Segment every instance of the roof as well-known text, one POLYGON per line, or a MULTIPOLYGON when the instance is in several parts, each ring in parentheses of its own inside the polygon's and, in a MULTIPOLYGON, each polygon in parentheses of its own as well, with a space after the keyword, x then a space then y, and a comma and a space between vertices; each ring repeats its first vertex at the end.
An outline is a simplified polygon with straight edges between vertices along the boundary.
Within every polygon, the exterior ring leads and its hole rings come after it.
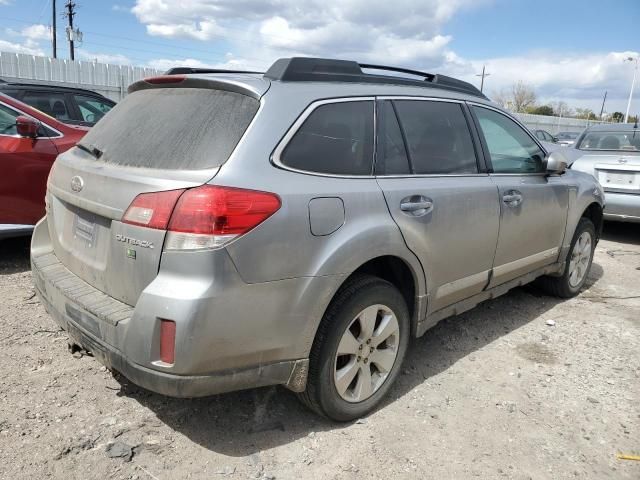
MULTIPOLYGON (((415 87, 444 90, 484 100, 488 100, 486 96, 470 83, 451 77, 398 67, 381 65, 361 64, 354 61, 304 57, 280 58, 261 76, 265 80, 290 84, 315 83, 336 86, 340 84, 362 85, 394 86, 397 92, 397 87, 415 87), (385 73, 369 73, 370 70, 385 73)), ((187 75, 191 77, 196 77, 212 79, 232 75, 239 81, 243 77, 248 83, 253 83, 260 78, 261 72, 182 67, 176 67, 167 71, 165 75, 187 75)), ((362 90, 372 90, 366 88, 362 90)))
POLYGON ((70 92, 90 93, 90 94, 99 96, 108 100, 111 100, 99 93, 92 90, 75 87, 62 86, 46 84, 22 82, 8 81, 0 78, 0 91, 11 89, 11 90, 18 89, 41 90, 61 91, 70 92))
POLYGON ((608 124, 598 124, 592 125, 587 128, 587 131, 629 131, 634 130, 634 124, 640 133, 640 128, 637 124, 631 123, 610 123, 608 124))

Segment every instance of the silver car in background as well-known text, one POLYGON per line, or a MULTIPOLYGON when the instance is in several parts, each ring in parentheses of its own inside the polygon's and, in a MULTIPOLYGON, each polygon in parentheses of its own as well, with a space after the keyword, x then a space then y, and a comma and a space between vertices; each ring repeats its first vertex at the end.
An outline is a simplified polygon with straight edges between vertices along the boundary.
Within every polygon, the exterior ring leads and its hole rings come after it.
POLYGON ((558 144, 562 146, 570 146, 574 145, 576 139, 580 136, 580 132, 559 132, 555 137, 558 144))
POLYGON ((573 160, 570 169, 592 174, 602 186, 605 192, 605 204, 604 217, 609 220, 632 222, 640 222, 640 129, 637 124, 604 124, 589 127, 577 140, 574 146, 568 153, 573 160))
POLYGON ((308 407, 336 421, 352 420, 370 412, 389 390, 400 370, 410 339, 422 335, 439 321, 536 279, 550 292, 561 297, 575 296, 585 283, 602 225, 602 190, 591 175, 569 170, 561 154, 548 154, 529 131, 470 84, 445 76, 338 60, 296 58, 279 60, 264 74, 182 68, 131 85, 128 96, 100 121, 76 147, 59 156, 49 176, 46 215, 36 226, 31 247, 33 276, 38 294, 52 317, 67 331, 73 344, 92 352, 97 359, 142 387, 170 396, 192 397, 279 383, 296 392, 308 407), (393 75, 366 73, 362 70, 392 71, 393 75))

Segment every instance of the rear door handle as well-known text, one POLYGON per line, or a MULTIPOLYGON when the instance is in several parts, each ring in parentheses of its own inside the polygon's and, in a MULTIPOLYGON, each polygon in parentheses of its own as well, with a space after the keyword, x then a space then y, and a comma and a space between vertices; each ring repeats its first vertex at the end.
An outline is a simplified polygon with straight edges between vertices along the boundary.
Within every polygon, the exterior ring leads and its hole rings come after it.
POLYGON ((522 194, 518 191, 514 190, 509 191, 505 192, 502 198, 505 204, 511 207, 515 207, 519 206, 522 202, 523 198, 522 194))
POLYGON ((433 204, 432 200, 422 196, 412 196, 406 198, 401 201, 400 208, 402 211, 415 216, 420 216, 425 214, 433 208, 433 204))

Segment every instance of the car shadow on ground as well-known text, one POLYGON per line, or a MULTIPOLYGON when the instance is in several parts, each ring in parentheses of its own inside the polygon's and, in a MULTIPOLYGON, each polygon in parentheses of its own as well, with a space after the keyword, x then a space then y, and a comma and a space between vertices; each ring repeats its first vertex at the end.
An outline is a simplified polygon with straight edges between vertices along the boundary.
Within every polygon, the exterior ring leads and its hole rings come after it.
POLYGON ((6 275, 24 272, 30 269, 30 243, 31 237, 21 237, 15 238, 0 240, 0 275, 6 275))
MULTIPOLYGON (((273 387, 250 390, 198 399, 173 399, 154 394, 129 383, 124 377, 115 375, 122 386, 119 394, 132 398, 155 413, 158 419, 203 447, 225 455, 241 457, 292 442, 313 432, 340 429, 351 425, 330 422, 309 411, 297 401, 294 394, 283 388, 273 387)), ((526 286, 513 290, 502 297, 483 304, 468 312, 441 322, 420 338, 412 342, 398 379, 380 408, 384 408, 411 392, 415 387, 449 368, 461 359, 472 355, 480 349, 526 324, 537 319, 563 300, 546 295, 534 286, 526 286)), ((602 267, 594 262, 586 287, 588 291, 604 274, 602 267)), ((544 358, 531 359, 544 362, 544 358)))
POLYGON ((632 245, 640 245, 640 224, 627 222, 616 222, 608 221, 604 223, 603 231, 601 238, 604 240, 632 245))

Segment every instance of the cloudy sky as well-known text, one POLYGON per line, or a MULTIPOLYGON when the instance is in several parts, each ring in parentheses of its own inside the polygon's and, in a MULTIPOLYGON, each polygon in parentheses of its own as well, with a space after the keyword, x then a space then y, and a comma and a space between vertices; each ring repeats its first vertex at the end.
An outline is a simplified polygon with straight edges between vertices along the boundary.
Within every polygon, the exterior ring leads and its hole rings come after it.
MULTIPOLYGON (((325 56, 396 65, 451 75, 479 84, 478 74, 484 64, 491 75, 486 79, 485 91, 489 94, 521 80, 534 86, 541 102, 562 100, 574 107, 587 107, 599 112, 604 91, 608 91, 606 111, 624 111, 633 73, 633 64, 623 59, 640 55, 640 0, 413 0, 121 0, 117 1, 75 0, 78 5, 76 23, 85 34, 77 55, 81 59, 164 68, 180 65, 265 69, 278 57, 297 55, 325 56)), ((0 0, 0 50, 50 56, 51 0, 0 0)), ((68 51, 63 28, 58 29, 58 57, 68 58, 68 51)), ((640 112, 640 97, 638 93, 631 112, 640 112)), ((58 12, 62 11, 65 0, 58 0, 58 12)), ((66 21, 59 17, 59 27, 66 21)))

